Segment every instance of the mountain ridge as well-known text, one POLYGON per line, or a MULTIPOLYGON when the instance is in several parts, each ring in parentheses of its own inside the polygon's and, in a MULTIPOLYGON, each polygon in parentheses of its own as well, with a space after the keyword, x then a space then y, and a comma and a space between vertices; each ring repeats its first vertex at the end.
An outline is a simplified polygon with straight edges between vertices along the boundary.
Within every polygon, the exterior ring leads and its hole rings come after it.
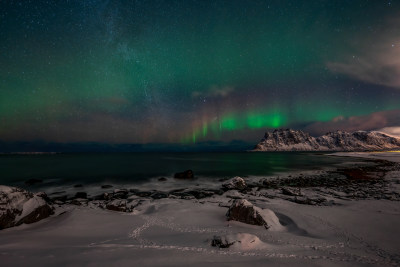
POLYGON ((307 133, 300 130, 286 129, 277 129, 272 132, 266 132, 264 136, 252 151, 376 151, 400 149, 400 138, 393 137, 377 131, 361 131, 349 132, 341 131, 329 132, 326 134, 318 137, 314 137, 307 133))

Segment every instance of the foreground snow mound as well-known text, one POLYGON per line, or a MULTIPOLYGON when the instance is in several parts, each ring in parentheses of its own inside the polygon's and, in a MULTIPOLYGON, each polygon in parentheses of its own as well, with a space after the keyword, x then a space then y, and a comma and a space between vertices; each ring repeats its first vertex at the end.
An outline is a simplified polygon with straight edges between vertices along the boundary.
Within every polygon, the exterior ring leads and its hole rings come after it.
POLYGON ((223 188, 230 190, 234 189, 238 190, 242 190, 246 188, 247 186, 245 180, 242 178, 237 176, 229 180, 222 184, 223 188))
POLYGON ((255 250, 259 250, 268 247, 268 245, 260 240, 258 237, 252 234, 246 233, 240 233, 236 234, 232 234, 224 236, 214 236, 211 243, 212 246, 220 248, 229 248, 232 250, 242 251, 255 250))
POLYGON ((262 209, 253 205, 248 201, 244 199, 236 199, 232 204, 229 209, 226 215, 228 218, 228 220, 233 220, 241 222, 248 224, 264 226, 267 229, 275 231, 279 231, 284 229, 280 222, 278 218, 272 210, 266 209, 262 209))
POLYGON ((400 149, 400 139, 386 135, 382 133, 373 131, 357 131, 352 133, 341 131, 331 132, 319 137, 312 137, 307 133, 297 130, 288 129, 284 130, 280 129, 273 132, 269 132, 265 133, 264 137, 255 147, 254 151, 364 151, 387 150, 400 149))
POLYGON ((53 210, 46 200, 45 200, 47 196, 43 193, 34 194, 22 189, 13 187, 3 186, 0 185, 0 230, 2 229, 11 227, 19 225, 23 223, 33 223, 45 218, 53 214, 53 210))

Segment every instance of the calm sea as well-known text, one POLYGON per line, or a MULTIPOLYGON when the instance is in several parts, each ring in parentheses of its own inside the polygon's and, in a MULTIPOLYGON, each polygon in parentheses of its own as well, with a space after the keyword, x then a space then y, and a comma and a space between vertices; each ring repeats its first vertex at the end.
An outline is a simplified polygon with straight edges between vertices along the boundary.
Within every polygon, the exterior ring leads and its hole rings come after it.
MULTIPOLYGON (((238 176, 246 177, 259 176, 269 176, 296 171, 320 170, 340 165, 349 161, 348 157, 338 157, 320 153, 270 152, 261 152, 217 153, 80 153, 28 155, 6 154, 0 155, 0 184, 19 186, 29 188, 24 182, 29 179, 40 179, 44 181, 35 187, 40 188, 79 184, 87 185, 102 184, 138 184, 147 182, 152 179, 162 177, 172 178, 174 173, 190 169, 194 171, 197 180, 200 184, 202 179, 217 179, 238 176)), ((358 159, 350 159, 354 162, 358 159)))

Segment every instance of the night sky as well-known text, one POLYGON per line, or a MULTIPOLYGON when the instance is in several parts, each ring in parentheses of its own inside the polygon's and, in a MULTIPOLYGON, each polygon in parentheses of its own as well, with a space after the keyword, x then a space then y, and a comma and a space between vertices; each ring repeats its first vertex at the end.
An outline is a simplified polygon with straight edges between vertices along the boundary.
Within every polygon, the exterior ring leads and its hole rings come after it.
MULTIPOLYGON (((51 1, 8 1, 0 1, 0 141, 90 142, 119 143, 172 143, 191 144, 214 140, 219 141, 243 140, 257 143, 265 131, 276 128, 302 129, 318 136, 332 130, 369 130, 400 126, 400 3, 396 1, 333 1, 233 1, 204 0, 128 1, 75 0, 51 1)), ((394 131, 399 128, 385 128, 394 131)))

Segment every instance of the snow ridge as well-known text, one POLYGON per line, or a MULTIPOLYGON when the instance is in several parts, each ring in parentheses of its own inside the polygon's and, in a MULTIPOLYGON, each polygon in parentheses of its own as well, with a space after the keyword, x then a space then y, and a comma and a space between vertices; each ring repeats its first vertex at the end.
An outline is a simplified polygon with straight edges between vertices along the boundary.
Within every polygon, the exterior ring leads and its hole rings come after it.
POLYGON ((253 151, 373 151, 392 150, 400 148, 400 139, 375 131, 363 131, 349 132, 339 131, 331 132, 319 137, 313 137, 309 134, 299 130, 285 129, 287 130, 280 129, 273 132, 266 132, 263 139, 256 145, 253 151))

